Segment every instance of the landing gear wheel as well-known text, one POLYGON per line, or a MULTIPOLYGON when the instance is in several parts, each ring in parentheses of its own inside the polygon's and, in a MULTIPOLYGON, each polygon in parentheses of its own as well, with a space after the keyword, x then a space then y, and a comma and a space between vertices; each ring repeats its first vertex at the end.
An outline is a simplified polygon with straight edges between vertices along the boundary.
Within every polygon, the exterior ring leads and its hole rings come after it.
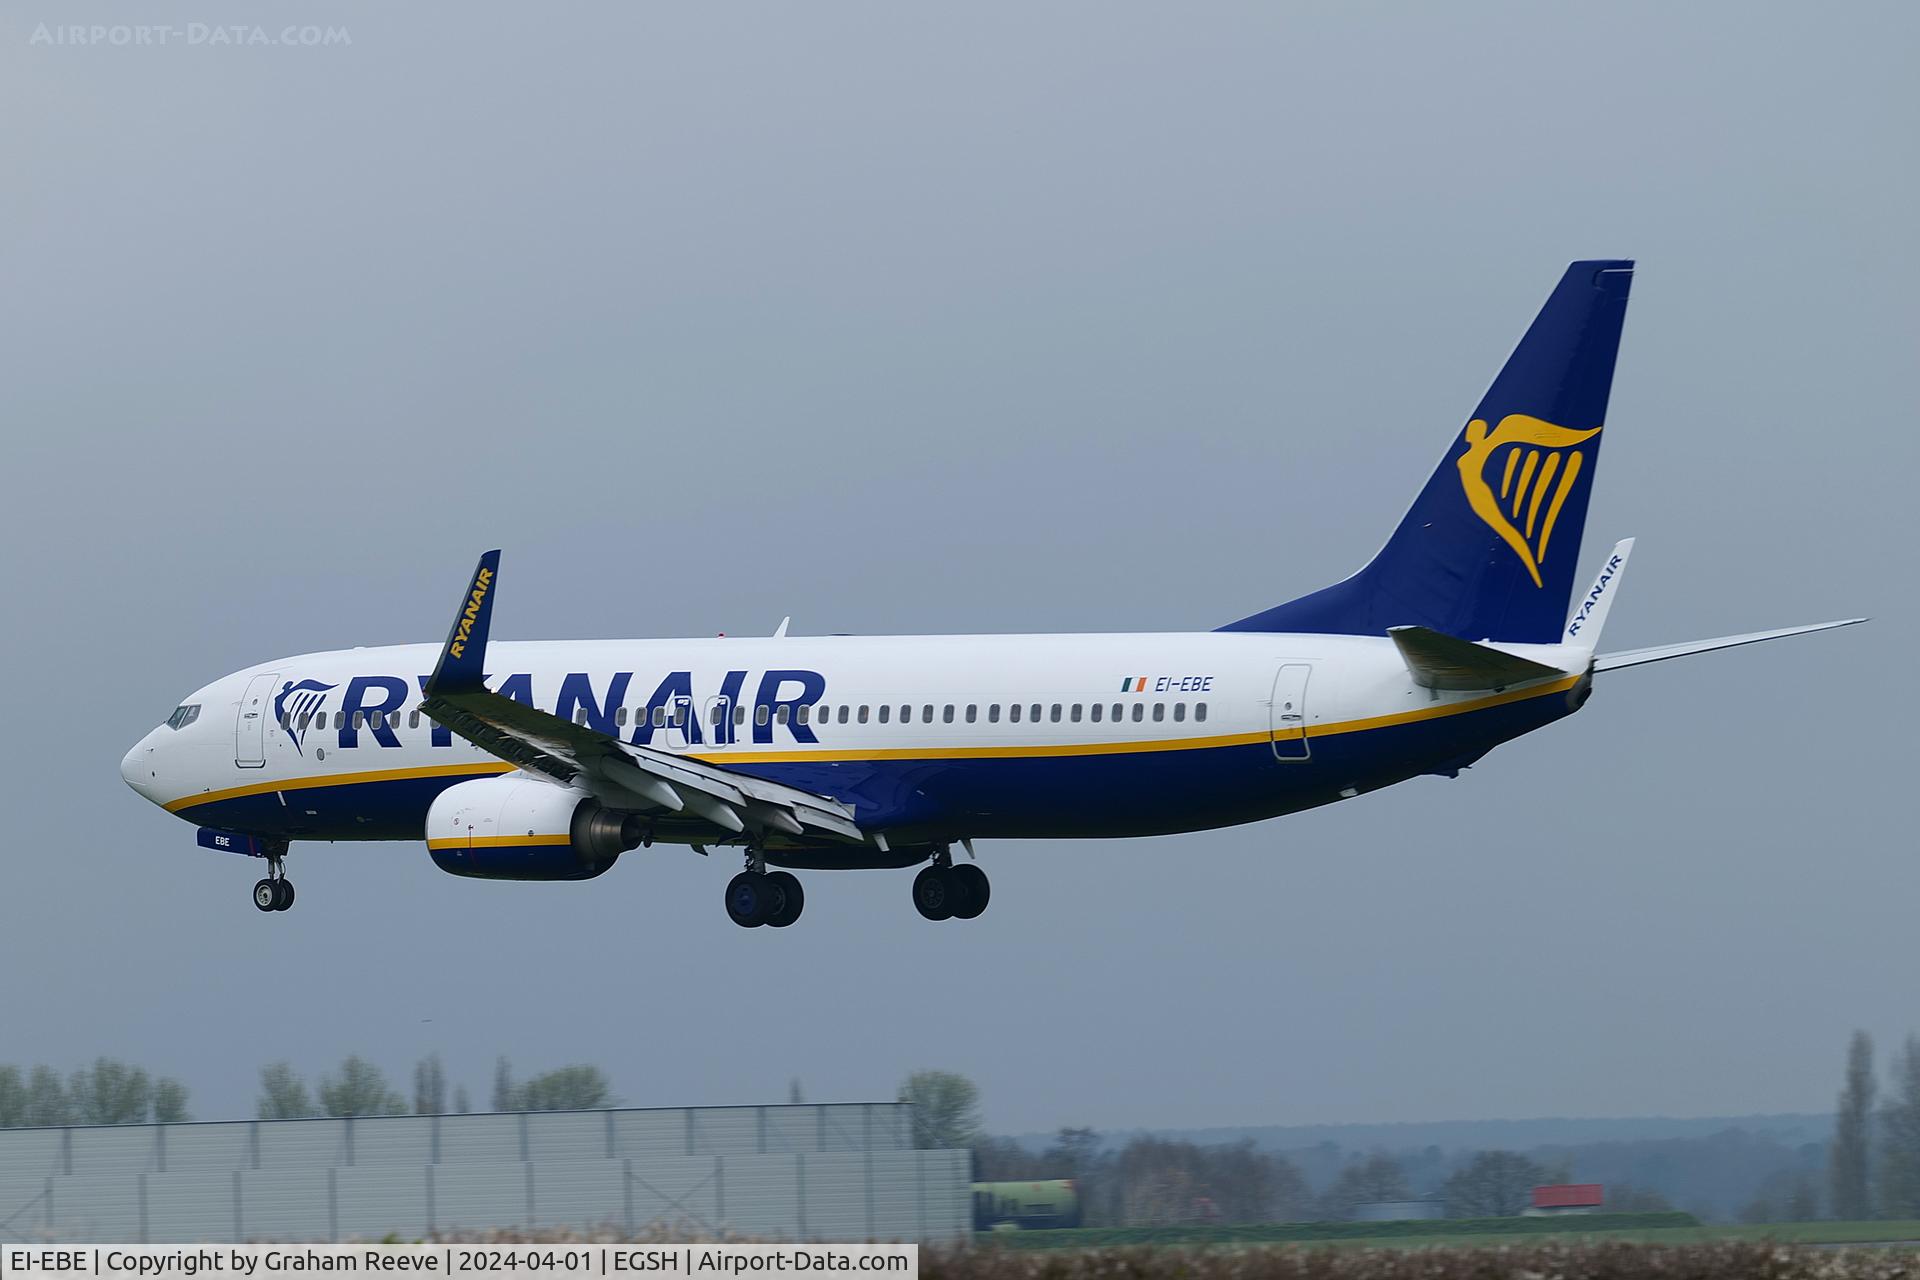
POLYGON ((277 911, 280 895, 277 886, 278 882, 270 879, 262 879, 256 883, 253 892, 253 901, 257 909, 263 912, 277 911))
POLYGON ((295 890, 291 882, 283 878, 275 883, 278 890, 277 900, 273 909, 277 911, 287 911, 293 905, 295 898, 295 890))
POLYGON ((751 928, 767 923, 770 915, 781 904, 778 900, 781 896, 776 888, 768 883, 769 876, 751 871, 743 871, 731 880, 726 888, 725 901, 727 913, 734 923, 742 927, 751 928))
POLYGON ((915 907, 924 918, 931 920, 944 920, 961 913, 970 906, 965 890, 965 886, 954 878, 950 868, 933 865, 923 869, 914 880, 912 894, 915 907))
POLYGON ((766 879, 776 890, 780 901, 778 907, 770 913, 765 922, 769 927, 784 928, 798 920, 804 908, 804 893, 798 878, 785 871, 774 871, 766 875, 766 879))
POLYGON ((956 905, 953 911, 954 918, 971 920, 982 914, 988 905, 991 892, 989 879, 982 869, 972 863, 964 863, 952 867, 947 874, 963 888, 966 904, 964 908, 956 905))

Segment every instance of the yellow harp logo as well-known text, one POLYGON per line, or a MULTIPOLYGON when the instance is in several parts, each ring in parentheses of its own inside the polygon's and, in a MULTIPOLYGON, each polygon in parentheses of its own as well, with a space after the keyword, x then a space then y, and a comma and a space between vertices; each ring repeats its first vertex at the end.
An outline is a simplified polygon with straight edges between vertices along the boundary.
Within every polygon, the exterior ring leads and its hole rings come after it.
POLYGON ((1466 449, 1457 462, 1466 496, 1473 511, 1509 545, 1525 565, 1536 587, 1543 586, 1540 573, 1558 517, 1583 468, 1583 453, 1573 447, 1600 433, 1601 427, 1574 431, 1525 414, 1506 415, 1490 432, 1485 420, 1475 419, 1465 429, 1466 449), (1489 462, 1500 459, 1501 475, 1497 496, 1486 476, 1489 462))

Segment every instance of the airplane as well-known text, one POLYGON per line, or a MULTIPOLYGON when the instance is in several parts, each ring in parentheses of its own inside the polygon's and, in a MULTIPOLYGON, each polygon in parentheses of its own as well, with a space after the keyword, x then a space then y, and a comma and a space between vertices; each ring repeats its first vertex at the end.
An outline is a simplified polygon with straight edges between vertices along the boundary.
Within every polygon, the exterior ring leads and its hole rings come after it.
POLYGON ((727 915, 741 927, 793 925, 806 901, 796 870, 918 867, 912 904, 928 920, 978 918, 992 890, 975 856, 975 840, 1138 837, 1247 824, 1362 795, 1419 776, 1456 777, 1497 746, 1575 713, 1588 702, 1597 675, 1672 658, 1855 624, 1854 618, 1621 652, 1597 651, 1634 542, 1618 542, 1577 597, 1575 574, 1634 264, 1629 259, 1573 262, 1381 551, 1349 579, 1208 631, 1187 633, 801 637, 781 625, 771 637, 589 641, 491 641, 501 553, 482 555, 444 642, 286 656, 227 675, 196 691, 124 756, 122 776, 138 794, 197 827, 199 845, 266 860, 253 900, 261 912, 285 911, 295 899, 284 865, 292 841, 421 840, 443 871, 491 880, 576 881, 603 875, 625 852, 663 842, 742 858, 723 895, 727 915))

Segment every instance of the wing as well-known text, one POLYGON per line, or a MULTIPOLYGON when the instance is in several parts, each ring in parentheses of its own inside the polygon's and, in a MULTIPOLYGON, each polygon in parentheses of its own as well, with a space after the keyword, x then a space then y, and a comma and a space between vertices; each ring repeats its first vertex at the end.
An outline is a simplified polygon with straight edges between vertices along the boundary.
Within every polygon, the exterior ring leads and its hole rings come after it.
POLYGON ((525 770, 583 789, 611 807, 659 813, 711 826, 718 837, 751 831, 867 842, 868 836, 853 820, 852 810, 833 798, 633 744, 496 694, 484 687, 484 660, 500 557, 496 549, 481 558, 420 706, 430 718, 483 750, 525 770))

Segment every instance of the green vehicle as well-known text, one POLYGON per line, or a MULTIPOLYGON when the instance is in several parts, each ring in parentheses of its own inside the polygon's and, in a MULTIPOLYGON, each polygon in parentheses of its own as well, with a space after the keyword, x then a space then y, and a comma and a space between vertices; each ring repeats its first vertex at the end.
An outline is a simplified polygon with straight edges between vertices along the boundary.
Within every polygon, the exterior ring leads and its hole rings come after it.
POLYGON ((976 1182, 972 1184, 975 1230, 1068 1228, 1080 1226, 1081 1210, 1076 1184, 1071 1178, 1039 1181, 976 1182))

